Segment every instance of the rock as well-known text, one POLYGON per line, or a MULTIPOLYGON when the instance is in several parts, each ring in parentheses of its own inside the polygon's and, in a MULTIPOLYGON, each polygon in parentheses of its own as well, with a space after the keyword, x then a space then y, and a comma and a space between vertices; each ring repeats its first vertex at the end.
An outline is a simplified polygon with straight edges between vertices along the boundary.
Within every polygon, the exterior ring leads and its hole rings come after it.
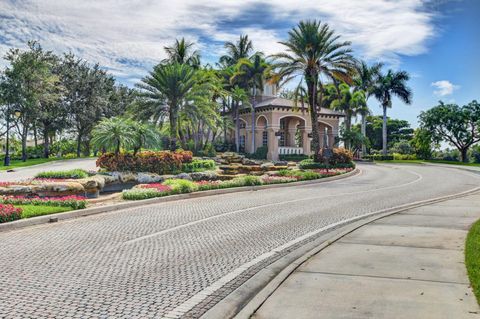
POLYGON ((259 166, 263 169, 261 170, 269 170, 273 167, 276 166, 271 162, 267 162, 260 165, 262 166, 259 166))
POLYGON ((44 183, 32 186, 32 192, 42 197, 45 196, 55 196, 78 195, 85 195, 85 190, 81 183, 75 182, 54 182, 50 183, 44 183))
POLYGON ((185 173, 181 173, 177 175, 173 178, 178 179, 182 179, 192 181, 192 179, 189 174, 185 173))
POLYGON ((288 161, 273 161, 274 165, 277 166, 286 166, 288 165, 288 161))
POLYGON ((242 164, 245 165, 261 165, 262 162, 260 161, 252 160, 254 159, 243 158, 242 160, 242 164))
POLYGON ((199 181, 203 180, 212 181, 218 180, 218 174, 214 171, 206 171, 204 172, 194 172, 189 174, 192 180, 195 181, 199 181))
POLYGON ((295 162, 290 162, 292 161, 288 162, 287 166, 290 167, 296 167, 297 165, 297 163, 295 162))
POLYGON ((150 183, 160 183, 164 181, 165 180, 163 176, 154 173, 150 173, 142 172, 141 173, 137 173, 136 181, 139 183, 143 184, 150 183))
POLYGON ((20 185, 10 185, 7 187, 0 187, 0 195, 24 195, 31 194, 32 192, 32 186, 20 185))

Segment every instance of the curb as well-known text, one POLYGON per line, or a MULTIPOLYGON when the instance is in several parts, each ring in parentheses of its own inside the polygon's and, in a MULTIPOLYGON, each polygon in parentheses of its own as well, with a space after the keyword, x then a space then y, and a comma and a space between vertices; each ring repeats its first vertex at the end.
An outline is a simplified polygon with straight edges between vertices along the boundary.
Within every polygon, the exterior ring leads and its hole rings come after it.
POLYGON ((464 192, 459 193, 412 203, 370 213, 341 222, 337 224, 331 225, 330 230, 326 229, 327 233, 321 236, 309 243, 291 252, 258 272, 249 279, 229 295, 207 311, 201 318, 208 319, 222 319, 226 318, 245 319, 251 318, 254 313, 279 286, 291 274, 302 264, 311 257, 345 236, 361 227, 379 219, 414 208, 462 197, 475 193, 480 191, 480 187, 475 188, 464 192))
POLYGON ((350 177, 358 174, 361 172, 357 167, 355 169, 345 174, 313 180, 288 183, 252 186, 202 191, 191 193, 181 194, 149 199, 128 202, 89 208, 54 214, 41 216, 4 223, 0 224, 0 232, 14 230, 36 225, 45 224, 75 218, 110 212, 137 207, 174 201, 195 198, 207 197, 209 196, 242 192, 286 187, 299 186, 329 182, 350 177))

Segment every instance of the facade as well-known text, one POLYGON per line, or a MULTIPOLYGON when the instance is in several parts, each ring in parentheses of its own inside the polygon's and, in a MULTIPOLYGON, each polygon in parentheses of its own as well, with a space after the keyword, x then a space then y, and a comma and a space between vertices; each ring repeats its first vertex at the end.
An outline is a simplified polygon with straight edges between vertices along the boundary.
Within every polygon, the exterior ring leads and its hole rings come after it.
MULTIPOLYGON (((309 155, 312 153, 311 146, 311 119, 308 109, 308 105, 295 105, 294 101, 274 96, 274 91, 271 87, 266 89, 262 95, 257 98, 255 105, 255 111, 253 115, 251 108, 245 108, 240 110, 240 148, 245 152, 250 153, 254 153, 258 147, 267 146, 268 152, 266 157, 270 160, 278 160, 280 155, 295 154, 302 154, 309 155), (252 141, 252 122, 255 121, 255 142, 252 141)), ((319 113, 319 131, 321 147, 333 147, 335 143, 335 139, 338 135, 340 119, 344 117, 343 113, 334 111, 329 109, 321 109, 319 113)), ((234 140, 235 132, 231 132, 230 138, 234 140)))

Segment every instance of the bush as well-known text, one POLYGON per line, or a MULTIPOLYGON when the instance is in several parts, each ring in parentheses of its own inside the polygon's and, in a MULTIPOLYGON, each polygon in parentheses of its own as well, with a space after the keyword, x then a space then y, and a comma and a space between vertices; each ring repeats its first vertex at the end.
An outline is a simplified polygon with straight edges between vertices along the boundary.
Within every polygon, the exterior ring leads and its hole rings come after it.
POLYGON ((49 206, 70 207, 74 209, 82 209, 86 207, 87 203, 86 199, 80 196, 70 195, 72 196, 54 197, 24 197, 20 196, 10 197, 4 197, 0 199, 0 202, 5 204, 22 205, 30 205, 49 206))
POLYGON ((52 144, 50 148, 51 153, 57 156, 61 156, 65 158, 71 154, 74 154, 76 158, 76 147, 77 149, 76 141, 73 140, 63 139, 52 143, 52 144))
POLYGON ((192 152, 180 150, 175 152, 167 151, 160 151, 156 152, 152 151, 148 151, 140 152, 135 155, 128 153, 122 153, 117 156, 112 153, 106 153, 100 156, 97 160, 97 166, 98 166, 109 171, 118 171, 145 172, 156 173, 161 175, 166 174, 175 174, 181 172, 183 163, 188 163, 192 162, 192 152))
POLYGON ((250 154, 246 157, 253 159, 260 159, 258 160, 266 159, 267 157, 268 150, 267 146, 261 146, 257 148, 257 150, 253 153, 250 154))
POLYGON ((88 177, 89 175, 85 170, 79 169, 71 169, 73 170, 61 171, 48 171, 39 173, 34 177, 37 178, 58 179, 79 179, 88 177))
POLYGON ((157 189, 153 188, 135 188, 128 190, 124 190, 122 193, 122 198, 126 200, 140 200, 152 198, 165 196, 170 194, 170 193, 158 191, 157 189))
POLYGON ((364 159, 368 159, 376 161, 383 161, 390 160, 394 160, 394 156, 392 155, 374 154, 372 155, 366 155, 365 154, 364 159))
POLYGON ((279 155, 279 159, 282 161, 296 161, 296 162, 304 160, 309 158, 309 156, 302 154, 287 154, 283 155, 279 155))
POLYGON ((342 168, 355 168, 355 164, 353 162, 345 163, 339 163, 332 165, 319 162, 314 162, 313 159, 308 159, 301 161, 299 164, 299 168, 302 169, 321 169, 342 168))
POLYGON ((172 193, 178 194, 179 193, 190 193, 195 191, 199 189, 198 188, 197 184, 193 182, 188 180, 178 179, 170 179, 166 181, 162 184, 165 185, 170 186, 172 190, 172 193))
POLYGON ((338 164, 345 164, 352 163, 353 157, 353 153, 350 151, 344 148, 334 148, 333 151, 333 155, 330 159, 329 164, 334 166, 338 164))
POLYGON ((186 163, 182 165, 182 171, 185 172, 189 173, 194 172, 199 172, 204 171, 213 170, 217 167, 216 166, 215 162, 212 160, 194 160, 190 163, 186 163))
POLYGON ((223 181, 197 181, 196 184, 198 188, 199 191, 217 189, 221 188, 222 182, 223 181))
POLYGON ((404 154, 394 153, 393 156, 394 160, 416 160, 417 158, 418 157, 414 154, 404 154))
POLYGON ((77 154, 75 153, 68 153, 64 155, 61 157, 64 159, 72 159, 77 158, 77 154))
POLYGON ((310 180, 317 179, 321 178, 321 174, 315 172, 309 171, 289 170, 281 170, 276 174, 279 176, 296 178, 298 180, 310 180))
POLYGON ((0 204, 0 223, 3 223, 12 221, 17 220, 21 218, 22 210, 22 209, 14 207, 13 205, 9 204, 0 204))

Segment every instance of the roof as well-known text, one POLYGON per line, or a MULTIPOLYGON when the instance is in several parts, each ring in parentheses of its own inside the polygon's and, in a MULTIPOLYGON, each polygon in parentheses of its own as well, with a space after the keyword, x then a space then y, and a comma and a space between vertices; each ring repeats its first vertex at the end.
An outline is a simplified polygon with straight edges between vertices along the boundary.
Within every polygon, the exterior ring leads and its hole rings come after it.
MULTIPOLYGON (((301 107, 301 104, 299 103, 298 102, 296 106, 294 101, 288 99, 276 97, 272 97, 263 100, 256 103, 255 108, 259 108, 271 106, 274 107, 284 107, 288 108, 301 107)), ((341 112, 340 112, 325 108, 321 108, 319 115, 325 115, 342 116, 340 117, 346 116, 341 112)), ((304 104, 305 107, 308 107, 308 104, 304 104)))

